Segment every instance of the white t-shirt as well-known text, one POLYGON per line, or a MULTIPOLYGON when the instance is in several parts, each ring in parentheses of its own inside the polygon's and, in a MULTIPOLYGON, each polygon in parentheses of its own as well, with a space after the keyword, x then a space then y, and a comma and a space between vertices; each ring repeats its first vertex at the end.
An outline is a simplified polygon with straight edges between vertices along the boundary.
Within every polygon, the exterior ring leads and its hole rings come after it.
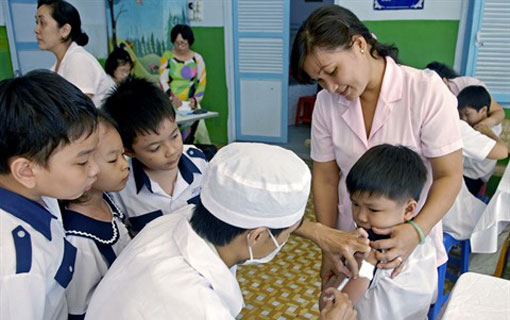
POLYGON ((436 264, 436 250, 432 239, 428 237, 423 245, 418 245, 406 261, 402 272, 396 277, 392 279, 391 276, 393 269, 377 269, 369 288, 355 306, 358 313, 357 319, 362 320, 385 320, 389 319, 408 320, 422 320, 426 319, 428 310, 436 295, 438 279, 436 264))
POLYGON ((63 220, 67 238, 78 250, 75 267, 75 275, 66 292, 69 314, 75 316, 84 316, 89 302, 96 287, 116 258, 127 245, 131 239, 124 223, 125 216, 111 200, 106 194, 104 198, 109 205, 113 218, 111 222, 100 221, 74 211, 69 210, 63 211, 63 220))
MULTIPOLYGON (((115 85, 111 78, 108 76, 95 57, 93 56, 82 47, 73 42, 72 42, 65 54, 59 67, 57 73, 80 89, 84 94, 93 95, 92 100, 97 108, 101 107, 104 98, 115 85)), ((55 72, 56 64, 50 69, 55 72)))
POLYGON ((75 261, 77 250, 65 237, 64 230, 57 201, 51 198, 44 198, 45 207, 16 193, 0 188, 0 319, 38 319, 43 320, 47 319, 66 320, 68 316, 68 311, 65 291, 73 277, 75 261))
POLYGON ((205 156, 202 151, 191 145, 184 145, 182 155, 178 165, 178 171, 177 178, 174 184, 173 195, 169 195, 154 181, 146 174, 141 163, 135 158, 129 159, 131 169, 128 181, 126 187, 120 192, 110 194, 121 209, 127 216, 133 231, 138 232, 149 222, 160 216, 171 213, 189 204, 194 204, 198 203, 202 182, 202 177, 205 173, 207 168, 207 161, 205 156))
MULTIPOLYGON (((474 144, 471 149, 473 153, 477 147, 480 155, 487 151, 484 158, 470 157, 464 156, 463 161, 464 176, 473 179, 480 179, 485 182, 489 180, 494 170, 498 160, 488 159, 485 158, 497 142, 481 134, 483 136, 491 141, 483 143, 479 137, 475 143, 475 139, 472 138, 473 141, 467 141, 467 139, 463 139, 464 145, 466 142, 474 144), (475 145, 476 142, 479 145, 475 145), (490 149, 487 148, 490 146, 490 149)), ((502 129, 501 123, 491 128, 497 136, 500 136, 502 129)), ((466 149, 466 146, 463 147, 466 149)))

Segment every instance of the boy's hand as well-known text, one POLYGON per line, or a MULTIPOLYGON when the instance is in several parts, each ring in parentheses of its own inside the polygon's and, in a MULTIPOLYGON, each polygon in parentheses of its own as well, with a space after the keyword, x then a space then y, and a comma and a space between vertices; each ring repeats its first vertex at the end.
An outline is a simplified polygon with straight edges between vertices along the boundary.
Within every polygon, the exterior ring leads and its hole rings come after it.
POLYGON ((473 128, 483 134, 486 135, 490 134, 490 133, 492 130, 489 126, 484 123, 480 122, 480 123, 475 124, 473 128))
POLYGON ((419 236, 413 226, 408 223, 403 223, 393 227, 385 229, 372 228, 372 230, 378 234, 391 235, 391 239, 380 240, 369 243, 373 249, 382 249, 386 252, 375 252, 376 261, 384 261, 378 263, 377 267, 385 269, 394 269, 391 275, 392 278, 396 277, 402 270, 404 263, 414 250, 420 241, 419 236))
POLYGON ((325 292, 324 298, 325 306, 322 310, 320 314, 320 320, 355 320, 357 313, 353 308, 352 303, 349 299, 348 296, 333 288, 328 288, 325 292))

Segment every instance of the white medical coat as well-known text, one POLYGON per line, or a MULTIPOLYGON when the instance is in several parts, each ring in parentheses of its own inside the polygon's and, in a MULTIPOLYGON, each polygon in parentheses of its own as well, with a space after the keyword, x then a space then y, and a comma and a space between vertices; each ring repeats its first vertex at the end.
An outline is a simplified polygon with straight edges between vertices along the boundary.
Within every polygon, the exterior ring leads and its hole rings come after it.
POLYGON ((152 221, 136 236, 115 261, 97 288, 90 302, 85 319, 127 319, 131 320, 142 319, 176 319, 211 320, 234 319, 243 306, 242 294, 234 274, 204 240, 193 231, 188 221, 194 207, 189 205, 171 215, 162 216, 152 221))
POLYGON ((392 280, 391 275, 393 269, 377 269, 369 288, 355 306, 358 313, 357 320, 387 320, 391 319, 400 320, 423 320, 427 318, 427 313, 430 305, 436 297, 437 283, 438 284, 436 263, 437 263, 435 246, 431 238, 427 237, 425 243, 417 246, 405 263, 404 270, 392 280))

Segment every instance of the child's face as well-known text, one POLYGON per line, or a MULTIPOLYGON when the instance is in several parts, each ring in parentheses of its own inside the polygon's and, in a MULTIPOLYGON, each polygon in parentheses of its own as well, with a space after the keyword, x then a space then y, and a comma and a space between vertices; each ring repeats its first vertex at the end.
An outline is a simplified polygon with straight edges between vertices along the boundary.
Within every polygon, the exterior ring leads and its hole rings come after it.
POLYGON ((117 65, 119 66, 115 69, 114 74, 114 78, 117 83, 121 83, 123 81, 130 75, 132 67, 130 63, 128 62, 125 63, 117 65))
POLYGON ((84 136, 56 150, 50 157, 46 168, 41 166, 35 165, 33 170, 36 183, 35 187, 37 192, 42 195, 60 199, 70 200, 78 198, 85 192, 91 189, 92 185, 96 180, 99 169, 94 158, 94 153, 98 143, 98 135, 97 131, 88 136, 84 136))
POLYGON ((98 129, 99 133, 99 142, 95 154, 95 159, 99 169, 96 182, 93 185, 93 189, 102 192, 117 192, 123 189, 127 182, 129 175, 129 165, 124 156, 124 150, 121 138, 116 129, 101 122, 98 129))
POLYGON ((172 170, 177 168, 183 149, 183 144, 180 132, 176 123, 167 118, 162 121, 157 129, 158 133, 152 133, 144 135, 139 135, 135 137, 132 145, 133 153, 129 155, 137 158, 147 169, 156 171, 159 170, 172 170))
POLYGON ((488 108, 484 107, 478 111, 474 108, 468 106, 463 108, 459 111, 460 118, 465 121, 472 126, 476 125, 478 123, 487 117, 487 109, 488 108))
POLYGON ((416 201, 410 200, 402 204, 398 202, 377 194, 371 194, 368 192, 358 192, 352 193, 351 197, 353 217, 358 227, 362 227, 368 231, 374 227, 380 229, 387 229, 410 220, 413 216, 417 205, 416 201))

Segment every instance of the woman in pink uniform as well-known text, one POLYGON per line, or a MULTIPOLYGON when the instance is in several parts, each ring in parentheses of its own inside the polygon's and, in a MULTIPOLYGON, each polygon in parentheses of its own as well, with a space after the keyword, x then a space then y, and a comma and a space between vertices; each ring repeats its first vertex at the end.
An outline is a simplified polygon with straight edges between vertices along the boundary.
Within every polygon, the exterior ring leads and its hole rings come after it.
MULTIPOLYGON (((396 59, 398 51, 395 47, 381 44, 351 11, 336 5, 329 5, 317 9, 308 17, 296 35, 291 56, 291 67, 294 77, 302 83, 318 82, 325 89, 318 94, 312 120, 311 156, 314 162, 312 188, 316 213, 318 221, 329 226, 349 231, 355 228, 352 216, 351 203, 345 185, 345 178, 350 169, 360 156, 371 147, 384 143, 407 146, 420 154, 427 165, 429 176, 419 203, 420 210, 413 220, 415 224, 405 223, 386 230, 373 229, 375 233, 391 235, 389 239, 370 242, 373 248, 387 250, 376 254, 378 261, 387 261, 377 266, 384 268, 395 268, 392 277, 399 273, 404 262, 423 237, 429 235, 434 239, 437 251, 438 266, 448 260, 442 242, 441 219, 452 205, 460 188, 462 179, 462 145, 458 123, 457 100, 434 72, 420 70, 397 64, 396 59)), ((324 254, 321 272, 323 284, 336 270, 333 257, 324 254)))

